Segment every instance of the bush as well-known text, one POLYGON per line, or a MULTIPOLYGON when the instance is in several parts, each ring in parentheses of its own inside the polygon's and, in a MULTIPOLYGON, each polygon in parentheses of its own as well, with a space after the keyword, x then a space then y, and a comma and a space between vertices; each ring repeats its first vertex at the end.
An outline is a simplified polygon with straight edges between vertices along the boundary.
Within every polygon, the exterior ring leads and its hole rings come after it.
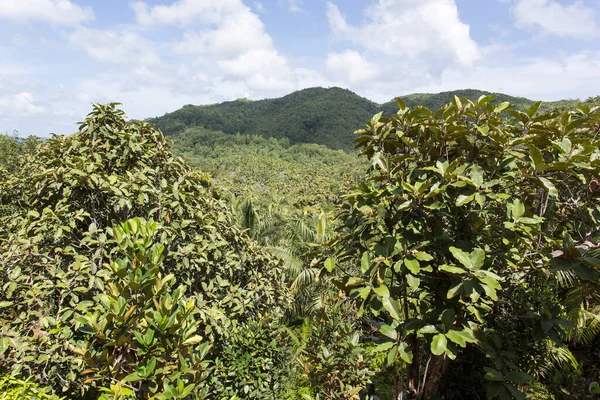
MULTIPOLYGON (((198 327, 207 325, 203 334, 213 345, 212 354, 218 354, 221 349, 218 338, 231 324, 254 320, 267 314, 277 315, 289 299, 283 283, 280 262, 262 249, 235 226, 227 205, 219 199, 208 178, 172 155, 162 133, 149 124, 137 121, 127 122, 124 113, 111 104, 96 105, 75 135, 48 139, 35 157, 30 157, 21 169, 7 174, 0 188, 0 200, 10 211, 0 217, 0 292, 0 373, 23 374, 42 384, 51 382, 55 392, 78 397, 91 385, 82 385, 84 370, 89 368, 72 349, 90 337, 79 329, 89 310, 101 311, 98 302, 112 285, 124 285, 110 279, 105 265, 134 265, 137 254, 124 252, 117 227, 120 223, 136 218, 157 221, 156 242, 164 246, 159 271, 164 277, 172 275, 174 287, 181 287, 178 294, 170 293, 174 302, 195 297, 197 306, 207 311, 194 316, 198 327)), ((119 380, 126 370, 111 370, 119 380)), ((106 369, 116 368, 112 361, 106 363, 106 369)), ((101 345, 100 335, 94 343, 101 345)))

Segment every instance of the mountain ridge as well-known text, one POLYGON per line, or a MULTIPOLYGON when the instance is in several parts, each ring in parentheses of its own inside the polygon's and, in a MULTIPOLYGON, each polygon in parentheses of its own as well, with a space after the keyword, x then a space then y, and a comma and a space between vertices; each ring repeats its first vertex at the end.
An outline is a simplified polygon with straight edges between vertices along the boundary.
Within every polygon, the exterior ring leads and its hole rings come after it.
MULTIPOLYGON (((254 134, 266 137, 286 138, 292 143, 316 143, 335 149, 352 150, 353 131, 359 128, 376 113, 383 111, 384 115, 390 115, 397 111, 396 99, 380 104, 376 103, 349 90, 338 87, 314 87, 293 92, 281 97, 257 100, 240 99, 207 105, 186 105, 178 110, 147 120, 154 123, 167 135, 172 136, 177 135, 191 127, 200 127, 229 134, 254 134)), ((420 105, 433 109, 438 109, 449 102, 454 95, 474 100, 483 95, 489 95, 493 93, 476 89, 462 89, 437 93, 417 93, 400 96, 409 107, 420 105)), ((495 102, 509 101, 521 108, 527 107, 535 102, 527 98, 498 93, 495 102)), ((544 103, 546 107, 560 107, 578 100, 563 100, 544 103)))

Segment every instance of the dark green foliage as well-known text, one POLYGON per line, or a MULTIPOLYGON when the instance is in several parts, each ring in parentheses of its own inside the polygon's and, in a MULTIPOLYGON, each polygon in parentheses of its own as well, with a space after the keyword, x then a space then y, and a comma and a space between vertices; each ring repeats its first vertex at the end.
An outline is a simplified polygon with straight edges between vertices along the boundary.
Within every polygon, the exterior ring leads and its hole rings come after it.
MULTIPOLYGON (((191 127, 203 127, 211 131, 221 131, 227 134, 238 134, 259 135, 267 138, 286 139, 292 144, 301 143, 314 143, 324 145, 333 149, 352 150, 352 132, 362 126, 363 122, 379 111, 383 111, 385 116, 390 116, 396 112, 396 104, 395 100, 380 105, 359 96, 351 91, 335 87, 327 89, 318 87, 295 92, 281 98, 261 100, 257 101, 239 100, 217 104, 200 106, 187 105, 176 111, 160 117, 148 119, 170 136, 178 134, 191 127)), ((453 96, 465 97, 473 101, 482 95, 489 95, 493 93, 472 89, 466 89, 432 94, 416 94, 402 95, 403 99, 410 108, 418 105, 437 110, 452 100, 453 96)), ((521 109, 529 108, 535 101, 524 98, 500 94, 493 103, 498 104, 507 100, 521 109)), ((543 109, 572 108, 576 107, 576 101, 564 100, 563 101, 544 103, 543 109)))
POLYGON ((282 393, 286 390, 289 378, 297 368, 296 364, 291 360, 292 355, 291 346, 287 332, 276 321, 262 320, 256 320, 248 323, 232 326, 223 337, 221 345, 223 349, 216 356, 210 378, 211 398, 228 399, 234 398, 282 400, 282 393))
POLYGON ((277 138, 286 138, 292 143, 317 143, 335 149, 351 150, 352 132, 361 126, 363 122, 376 112, 378 108, 376 104, 355 94, 351 91, 338 88, 312 88, 295 92, 281 98, 255 101, 240 100, 205 106, 196 106, 188 105, 179 110, 151 120, 169 136, 182 132, 187 127, 199 126, 215 131, 222 131, 229 134, 252 134, 277 138))
POLYGON ((192 128, 172 137, 174 152, 183 157, 192 165, 212 175, 218 185, 224 188, 223 193, 232 193, 237 197, 250 198, 259 198, 261 203, 274 204, 285 202, 299 208, 314 206, 324 207, 326 202, 333 201, 345 182, 350 182, 362 167, 363 162, 354 155, 315 144, 304 144, 290 145, 287 139, 264 138, 256 135, 231 135, 220 132, 209 131, 201 128, 192 128))
MULTIPOLYGON (((82 385, 92 385, 103 393, 101 400, 113 400, 130 396, 139 399, 167 399, 206 398, 208 389, 203 382, 208 376, 210 362, 204 359, 211 345, 209 340, 198 334, 205 315, 211 312, 205 304, 196 304, 196 298, 183 296, 186 290, 182 285, 175 289, 173 285, 175 278, 173 274, 165 275, 162 263, 165 247, 157 242, 158 223, 135 218, 108 230, 110 236, 115 239, 123 258, 112 260, 96 275, 102 279, 105 290, 97 292, 85 314, 75 318, 80 331, 85 334, 85 339, 72 346, 72 351, 80 356, 88 367, 81 373, 86 377, 82 385)), ((94 390, 88 390, 89 397, 94 390)))
POLYGON ((379 350, 387 352, 390 361, 401 359, 406 363, 408 394, 428 399, 436 397, 449 361, 461 357, 462 349, 472 343, 483 351, 490 363, 479 372, 487 379, 488 397, 521 396, 517 387, 533 380, 524 372, 527 347, 549 339, 559 344, 573 325, 566 320, 570 307, 587 307, 588 301, 581 299, 566 307, 554 296, 540 296, 532 287, 540 285, 551 289, 560 270, 569 273, 576 282, 598 286, 600 261, 585 254, 599 222, 599 200, 589 192, 588 183, 600 173, 598 132, 600 110, 582 106, 577 111, 538 115, 539 102, 524 112, 517 111, 508 103, 492 104, 489 95, 476 101, 455 97, 452 103, 434 113, 423 107, 408 108, 398 100, 399 111, 389 119, 376 115, 355 141, 371 162, 368 178, 346 196, 339 218, 342 224, 337 237, 321 258, 323 275, 340 268, 349 275, 340 275, 339 285, 360 303, 362 312, 370 313, 381 320, 379 350), (504 340, 495 330, 521 329, 525 341, 517 343, 504 340), (426 364, 429 375, 422 375, 426 364), (508 324, 522 319, 524 323, 508 324))
POLYGON ((40 138, 32 136, 23 139, 15 134, 11 135, 0 134, 0 170, 4 169, 10 172, 14 172, 19 169, 20 165, 26 158, 28 156, 36 152, 38 146, 41 142, 40 138))
POLYGON ((316 399, 354 399, 365 398, 367 385, 373 373, 368 367, 368 363, 365 359, 365 350, 361 345, 362 340, 359 320, 356 314, 356 310, 350 300, 345 298, 334 298, 331 293, 324 296, 324 305, 312 320, 307 319, 301 329, 301 338, 298 358, 304 374, 308 377, 313 393, 317 394, 316 399))
POLYGON ((217 198, 207 176, 189 168, 184 161, 173 156, 163 135, 149 124, 142 122, 126 122, 124 113, 110 104, 105 106, 96 105, 77 133, 68 137, 55 137, 46 141, 37 155, 29 158, 24 168, 5 177, 0 188, 3 205, 10 206, 11 213, 0 220, 0 276, 2 289, 0 296, 0 372, 20 372, 39 382, 51 382, 57 391, 65 390, 72 394, 81 389, 81 373, 85 368, 69 345, 84 339, 77 318, 94 307, 96 296, 107 289, 103 274, 104 265, 123 257, 118 238, 111 236, 113 226, 135 217, 159 222, 162 226, 157 234, 157 241, 165 248, 161 268, 164 275, 173 274, 177 285, 185 285, 184 296, 195 296, 197 304, 206 304, 215 322, 206 334, 212 334, 218 348, 218 337, 232 324, 255 319, 267 312, 277 314, 287 298, 279 261, 259 247, 234 225, 227 205, 217 198))
MULTIPOLYGON (((451 91, 436 93, 417 93, 400 96, 406 105, 411 108, 418 106, 423 106, 432 110, 437 110, 441 108, 452 101, 455 96, 475 101, 481 96, 489 96, 495 94, 487 91, 472 89, 461 89, 451 91)), ((503 102, 508 101, 516 107, 522 109, 530 107, 535 101, 521 97, 516 97, 504 94, 498 94, 491 104, 499 104, 503 102)), ((381 105, 381 109, 385 116, 390 116, 396 113, 398 108, 395 99, 381 105)), ((566 104, 573 106, 574 101, 563 100, 563 101, 543 103, 545 109, 551 108, 566 104)))

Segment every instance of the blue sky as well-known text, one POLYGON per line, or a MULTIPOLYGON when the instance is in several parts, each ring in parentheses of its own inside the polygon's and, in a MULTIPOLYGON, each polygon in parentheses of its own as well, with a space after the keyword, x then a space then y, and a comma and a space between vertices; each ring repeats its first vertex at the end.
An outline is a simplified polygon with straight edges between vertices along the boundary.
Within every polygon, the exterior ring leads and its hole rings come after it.
POLYGON ((18 131, 22 134, 72 133, 93 102, 121 101, 130 118, 145 118, 164 114, 187 104, 206 104, 244 97, 252 99, 281 96, 299 89, 316 86, 342 86, 379 103, 403 94, 469 88, 476 88, 545 100, 600 96, 600 2, 593 0, 134 0, 0 0, 0 132, 18 131))

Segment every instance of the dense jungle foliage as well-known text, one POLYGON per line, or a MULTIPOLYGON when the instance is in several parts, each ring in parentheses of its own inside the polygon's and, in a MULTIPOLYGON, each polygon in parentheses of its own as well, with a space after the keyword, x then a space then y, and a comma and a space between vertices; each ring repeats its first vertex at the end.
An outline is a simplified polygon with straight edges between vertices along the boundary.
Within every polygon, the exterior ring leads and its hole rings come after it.
POLYGON ((600 110, 592 99, 580 105, 507 102, 502 98, 465 91, 436 110, 398 100, 389 115, 370 113, 354 136, 355 152, 345 152, 314 143, 297 143, 281 134, 270 137, 263 132, 228 132, 220 127, 188 126, 167 138, 152 123, 128 120, 117 104, 96 105, 74 135, 40 140, 0 135, 0 399, 527 399, 592 399, 600 397, 600 249, 598 245, 600 208, 600 110))
MULTIPOLYGON (((188 105, 178 110, 160 117, 148 119, 168 136, 180 133, 189 128, 202 128, 212 131, 219 131, 229 134, 258 135, 269 138, 286 139, 292 144, 301 143, 314 143, 323 145, 335 150, 340 149, 348 151, 353 149, 353 132, 358 129, 373 115, 382 110, 387 118, 397 111, 395 100, 379 105, 348 90, 335 87, 326 89, 318 87, 301 90, 280 98, 252 101, 244 99, 217 104, 200 106, 188 105)), ((493 93, 472 89, 466 89, 434 94, 411 94, 402 97, 408 107, 421 106, 437 110, 452 100, 454 96, 463 97, 475 102, 481 95, 488 96, 493 93)), ((492 101, 495 105, 507 100, 521 110, 530 107, 535 101, 524 98, 500 94, 492 101)), ((576 106, 576 101, 564 100, 542 104, 542 109, 547 110, 576 106)))

